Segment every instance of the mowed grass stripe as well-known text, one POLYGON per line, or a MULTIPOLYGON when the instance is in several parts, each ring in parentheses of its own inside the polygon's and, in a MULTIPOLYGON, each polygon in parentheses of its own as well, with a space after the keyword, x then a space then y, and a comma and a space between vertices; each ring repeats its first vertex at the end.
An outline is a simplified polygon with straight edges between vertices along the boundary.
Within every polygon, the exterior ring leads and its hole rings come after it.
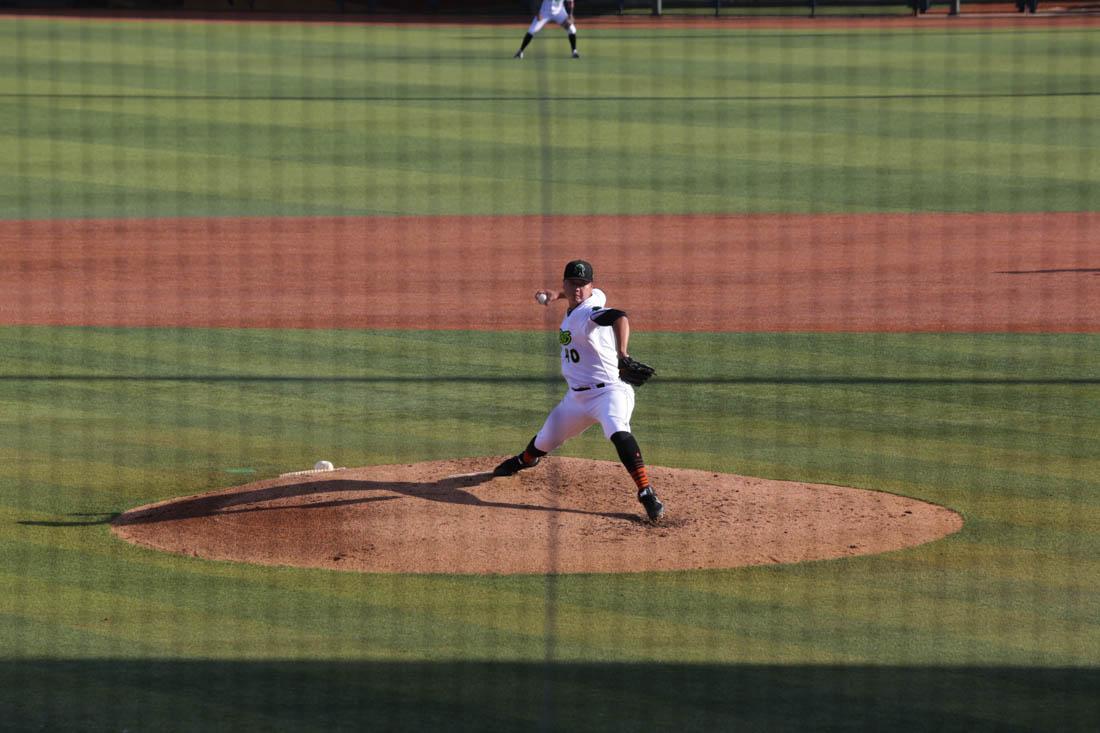
POLYGON ((502 185, 511 177, 520 178, 523 170, 517 170, 510 176, 478 176, 459 170, 448 172, 418 168, 415 154, 391 167, 361 168, 338 162, 322 163, 300 162, 296 168, 297 179, 277 177, 280 166, 269 159, 197 152, 156 151, 148 148, 98 143, 47 136, 28 136, 0 135, 0 141, 12 144, 24 139, 27 169, 45 162, 51 171, 48 179, 71 184, 117 185, 117 181, 126 181, 125 186, 169 198, 176 193, 207 195, 223 192, 240 197, 252 194, 290 203, 308 203, 315 186, 340 184, 350 188, 339 195, 338 205, 356 202, 365 210, 371 201, 362 194, 369 192, 400 202, 405 197, 430 188, 444 187, 461 197, 463 183, 476 187, 478 183, 502 185), (385 182, 375 179, 379 175, 387 176, 385 182))
MULTIPOLYGON (((804 639, 811 648, 800 652, 819 663, 841 660, 847 663, 896 663, 918 648, 935 649, 941 664, 964 664, 993 655, 1020 664, 1050 663, 1049 649, 1072 647, 1075 639, 1100 638, 1100 628, 1089 614, 1100 607, 1099 599, 1070 592, 1053 592, 1040 582, 1025 583, 1023 589, 1009 584, 990 584, 990 592, 975 593, 971 587, 973 567, 960 572, 946 569, 924 578, 930 566, 928 553, 906 552, 881 557, 780 567, 770 570, 744 571, 726 577, 727 583, 695 573, 687 583, 667 584, 659 578, 632 593, 627 578, 615 578, 616 595, 597 592, 596 582, 571 584, 562 591, 562 602, 586 597, 595 612, 609 596, 652 617, 655 629, 666 623, 697 624, 720 630, 741 629, 749 634, 752 643, 736 652, 738 660, 755 661, 771 652, 775 661, 790 662, 798 658, 768 650, 771 644, 790 640, 790 631, 809 623, 820 632, 804 639), (1032 628, 1046 616, 1035 607, 1046 600, 1075 605, 1072 615, 1052 623, 1040 637, 1019 638, 1005 629, 1032 628), (874 587, 850 582, 867 562, 892 567, 892 582, 874 587), (893 564, 893 557, 920 557, 920 570, 914 573, 893 564), (782 575, 787 584, 781 589, 771 576, 760 583, 766 571, 770 576, 782 575), (817 581, 811 590, 801 580, 811 574, 817 581)), ((1077 662, 1088 655, 1075 650, 1077 662)))
MULTIPOLYGON (((164 602, 154 600, 150 594, 130 595, 100 590, 85 584, 32 579, 23 574, 19 580, 23 593, 19 598, 0 602, 0 613, 28 619, 50 619, 52 624, 74 632, 74 648, 51 650, 47 637, 20 656, 34 657, 53 656, 82 658, 90 647, 109 645, 109 656, 191 656, 196 648, 206 651, 221 649, 221 655, 230 658, 254 659, 286 656, 291 650, 305 651, 322 644, 328 634, 297 619, 293 609, 271 605, 255 609, 221 605, 216 595, 193 587, 181 586, 164 602), (279 647, 263 649, 254 641, 258 638, 269 638, 279 647), (130 645, 135 645, 136 655, 127 652, 130 645), (181 602, 186 596, 191 602, 181 602)), ((12 581, 11 576, 0 574, 5 581, 12 581)))
POLYGON ((543 333, 491 333, 449 332, 391 331, 239 329, 128 328, 33 327, 0 327, 6 348, 0 366, 0 378, 48 381, 55 376, 158 378, 201 381, 204 377, 294 381, 304 379, 376 378, 442 380, 450 377, 469 380, 472 372, 486 380, 519 375, 539 376, 557 381, 558 346, 543 333), (432 372, 405 374, 408 361, 433 360, 432 372), (514 357, 531 356, 533 361, 512 365, 514 357), (475 348, 462 349, 471 342, 475 348))
MULTIPOLYGON (((877 389, 812 386, 786 387, 781 400, 776 399, 774 389, 762 384, 747 388, 725 390, 738 420, 753 420, 753 432, 768 432, 770 427, 803 420, 807 431, 837 431, 845 436, 833 442, 861 445, 858 432, 880 433, 888 443, 878 443, 884 450, 920 445, 912 441, 928 440, 928 447, 953 445, 964 454, 974 450, 1005 451, 1007 455, 1017 451, 1021 464, 1050 457, 1079 460, 1070 478, 1091 475, 1091 450, 1081 444, 1080 435, 1100 429, 1100 424, 1093 420, 1066 423, 1049 414, 1041 421, 1035 412, 1025 409, 1032 402, 1040 406, 1046 396, 1074 399, 1094 399, 1100 387, 1038 387, 1024 404, 1006 407, 997 399, 1005 390, 987 386, 970 390, 956 390, 955 396, 917 399, 911 395, 924 390, 910 388, 895 399, 896 388, 889 384, 877 389), (983 420, 969 419, 978 410, 983 420), (852 433, 853 422, 864 426, 852 433)), ((658 410, 667 409, 694 386, 669 390, 658 410)), ((987 465, 1004 465, 1002 461, 992 461, 987 465)))
MULTIPOLYGON (((42 141, 64 134, 66 139, 91 142, 89 132, 96 131, 95 142, 115 144, 121 150, 188 151, 200 143, 206 152, 264 157, 276 143, 290 160, 328 164, 344 158, 348 163, 409 164, 409 153, 427 147, 453 148, 464 152, 462 164, 472 173, 485 173, 492 157, 506 158, 530 145, 530 133, 515 122, 528 118, 536 105, 529 100, 490 107, 463 103, 446 108, 396 102, 371 102, 342 106, 327 102, 246 100, 229 103, 210 100, 30 100, 19 110, 0 105, 0 129, 9 134, 32 134, 42 141), (233 125, 235 136, 221 134, 221 125, 233 125), (412 123, 428 130, 403 130, 412 123), (372 135, 348 135, 352 131, 368 132, 372 135)), ((584 102, 571 105, 571 115, 559 121, 575 134, 547 141, 555 150, 574 151, 597 147, 611 151, 630 151, 641 141, 661 140, 668 152, 702 159, 716 148, 730 152, 748 151, 782 134, 778 130, 759 128, 760 118, 782 118, 784 133, 812 134, 828 145, 819 151, 821 162, 838 163, 838 151, 864 147, 863 139, 895 140, 901 130, 908 139, 965 150, 978 141, 999 145, 1016 144, 1022 159, 1043 151, 1079 150, 1081 139, 1096 128, 1089 109, 1078 100, 1060 99, 1041 105, 1025 100, 973 101, 909 100, 794 100, 745 103, 720 100, 677 101, 685 114, 679 119, 661 119, 666 102, 584 102), (1033 131, 1037 125, 1048 138, 1021 139, 1021 130, 1033 131)), ((459 163, 447 156, 436 164, 454 166, 459 163)))
MULTIPOLYGON (((705 168, 717 166, 712 153, 717 149, 737 160, 787 162, 823 166, 823 174, 836 175, 831 166, 857 167, 888 164, 906 169, 954 174, 989 175, 987 156, 1013 158, 1014 171, 1023 176, 1092 180, 1087 170, 1078 167, 1079 138, 1097 126, 1077 102, 1028 99, 999 103, 993 111, 974 102, 918 99, 885 103, 881 101, 796 101, 753 103, 751 112, 740 102, 690 101, 670 118, 667 103, 598 103, 590 114, 582 102, 574 116, 561 122, 567 133, 548 142, 555 154, 613 156, 636 150, 639 144, 662 142, 641 160, 675 171, 679 156, 694 157, 705 168), (1037 123, 1046 137, 1021 139, 1021 132, 1037 123), (781 120, 779 127, 760 128, 760 118, 781 120), (900 131, 914 144, 897 144, 900 131), (638 116, 639 109, 652 108, 651 116, 638 116), (1053 165, 1042 159, 1043 152, 1053 156, 1053 165)), ((38 159, 45 145, 67 141, 84 143, 86 156, 102 157, 105 137, 115 165, 126 165, 132 156, 177 153, 181 162, 222 155, 266 160, 276 144, 287 158, 304 165, 350 165, 367 161, 385 171, 429 165, 426 152, 442 153, 442 160, 431 168, 442 174, 461 172, 476 186, 478 177, 500 177, 492 166, 494 156, 507 161, 530 149, 530 134, 510 119, 527 117, 539 107, 536 101, 511 102, 508 111, 486 110, 463 105, 414 108, 395 102, 364 103, 340 108, 328 102, 287 102, 285 106, 257 100, 227 102, 142 100, 108 102, 30 102, 35 118, 24 124, 9 111, 2 127, 26 140, 29 163, 38 159)), ((72 151, 49 149, 50 154, 71 157, 72 151)))
MULTIPOLYGON (((809 415, 809 422, 799 423, 797 413, 780 420, 745 418, 737 421, 738 432, 745 436, 731 436, 731 442, 739 447, 742 461, 758 457, 757 449, 770 453, 798 446, 808 451, 807 457, 816 456, 830 464, 850 470, 861 465, 865 467, 884 456, 925 462, 946 471, 956 468, 980 466, 998 466, 1003 473, 1012 475, 1022 483, 1027 478, 1057 480, 1078 480, 1094 474, 1098 467, 1095 461, 1067 451, 1067 455, 1059 455, 1055 446, 1020 429, 1014 442, 1005 434, 1001 445, 991 445, 979 435, 968 435, 965 430, 957 431, 960 437, 929 438, 921 437, 937 431, 939 425, 933 422, 921 427, 911 427, 908 436, 894 434, 887 423, 859 430, 849 427, 858 416, 843 411, 823 416, 809 415), (844 448, 865 445, 865 441, 873 441, 874 448, 844 448)), ((821 468, 825 466, 815 460, 812 465, 821 468)))
MULTIPOLYGON (((432 154, 446 148, 429 137, 405 142, 410 146, 386 163, 365 167, 336 163, 298 162, 291 177, 283 165, 264 158, 149 150, 44 138, 26 145, 29 158, 24 171, 43 165, 51 171, 48 176, 9 175, 14 191, 23 191, 24 217, 55 201, 51 215, 79 209, 85 189, 101 199, 123 202, 128 214, 143 215, 192 213, 194 200, 210 201, 224 195, 266 214, 310 212, 361 214, 460 214, 482 201, 498 201, 497 213, 520 214, 535 209, 543 182, 560 187, 572 213, 624 212, 637 205, 648 211, 680 213, 757 209, 772 211, 843 211, 856 202, 872 202, 883 210, 903 211, 915 204, 928 209, 952 211, 971 210, 975 204, 957 195, 958 191, 986 191, 1027 210, 1039 203, 1056 210, 1080 210, 1089 200, 1095 166, 1069 151, 1013 157, 1007 143, 1001 160, 1012 160, 1013 177, 987 168, 995 149, 970 154, 960 149, 954 170, 944 168, 944 155, 926 156, 923 148, 873 144, 848 164, 838 155, 823 156, 820 133, 790 134, 784 146, 748 146, 719 161, 703 162, 701 149, 631 158, 625 149, 591 153, 580 147, 555 151, 557 173, 547 176, 519 148, 494 154, 498 172, 483 164, 479 172, 459 159, 441 165, 432 154), (319 186, 330 190, 329 202, 319 209, 314 195, 319 186), (848 189, 826 185, 839 177, 848 180, 848 189), (1052 159, 1063 163, 1054 175, 1046 162, 1052 159), (569 174, 579 169, 587 172, 581 182, 569 174), (783 199, 768 195, 790 185, 783 199), (919 181, 923 186, 914 193, 906 182, 919 181), (821 161, 822 157, 835 158, 833 165, 821 161)), ((224 201, 212 213, 227 213, 233 205, 224 201)), ((22 137, 5 135, 0 138, 16 144, 22 137)))
MULTIPOLYGON (((358 592, 342 596, 331 592, 340 574, 321 573, 323 583, 311 582, 308 572, 277 568, 254 568, 240 578, 207 572, 186 560, 114 542, 111 553, 99 554, 78 547, 73 552, 39 542, 19 549, 25 566, 39 568, 39 575, 20 574, 17 581, 20 592, 0 609, 24 618, 54 618, 57 624, 119 647, 109 655, 206 658, 357 658, 390 659, 419 659, 417 635, 425 645, 452 650, 455 660, 500 652, 511 659, 537 648, 545 616, 544 597, 493 595, 479 602, 476 597, 438 597, 430 581, 398 583, 396 592, 386 589, 393 581, 347 574, 358 592), (273 578, 277 582, 257 582, 257 578, 273 578)), ((19 656, 50 656, 48 648, 24 649, 19 656)), ((224 563, 201 563, 206 566, 233 570, 242 566, 224 563)), ((67 650, 76 659, 86 655, 67 650)), ((94 649, 96 640, 83 641, 94 649)))

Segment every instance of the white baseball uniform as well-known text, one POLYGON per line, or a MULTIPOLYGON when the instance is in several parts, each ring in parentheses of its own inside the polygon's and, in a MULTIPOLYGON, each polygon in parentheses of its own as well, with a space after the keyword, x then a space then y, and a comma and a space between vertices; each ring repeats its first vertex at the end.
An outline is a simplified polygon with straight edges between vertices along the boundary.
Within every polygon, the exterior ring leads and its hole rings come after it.
POLYGON ((559 333, 562 363, 561 370, 570 391, 551 412, 533 441, 537 449, 549 453, 594 424, 599 423, 607 439, 617 432, 630 432, 630 421, 635 404, 634 388, 621 381, 618 372, 618 357, 613 327, 601 326, 595 321, 606 305, 606 294, 594 288, 591 296, 564 316, 559 333))
MULTIPOLYGON (((565 7, 565 0, 543 0, 542 4, 538 13, 531 23, 528 32, 532 35, 537 34, 548 22, 552 21, 559 25, 564 24, 568 18, 569 14, 565 7)), ((566 30, 571 34, 576 34, 576 29, 575 24, 571 24, 566 30)))

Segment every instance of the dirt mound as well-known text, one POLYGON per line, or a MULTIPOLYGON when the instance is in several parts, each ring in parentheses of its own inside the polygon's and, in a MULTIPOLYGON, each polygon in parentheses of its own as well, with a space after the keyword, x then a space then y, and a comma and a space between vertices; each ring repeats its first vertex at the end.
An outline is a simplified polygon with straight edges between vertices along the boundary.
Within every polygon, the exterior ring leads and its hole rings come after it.
POLYGON ((925 543, 960 530, 963 519, 943 507, 885 493, 832 486, 768 480, 696 470, 650 467, 650 474, 666 507, 666 517, 656 526, 646 521, 628 476, 617 462, 548 457, 536 468, 511 477, 493 478, 490 470, 504 457, 484 457, 403 465, 374 466, 269 479, 209 494, 172 500, 127 511, 114 521, 112 531, 123 539, 150 548, 211 559, 374 572, 447 573, 538 573, 627 572, 731 567, 816 560, 877 553, 925 543))

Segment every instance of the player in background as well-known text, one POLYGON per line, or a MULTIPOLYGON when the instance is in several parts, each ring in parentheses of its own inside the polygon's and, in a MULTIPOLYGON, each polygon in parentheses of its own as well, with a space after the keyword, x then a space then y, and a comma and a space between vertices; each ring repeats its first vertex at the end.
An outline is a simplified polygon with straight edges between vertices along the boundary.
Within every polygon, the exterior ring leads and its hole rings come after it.
POLYGON ((542 457, 597 422, 601 424, 604 434, 614 445, 621 461, 635 482, 638 500, 642 503, 650 520, 657 521, 663 515, 663 506, 654 491, 638 444, 631 432, 630 420, 635 404, 634 387, 620 376, 642 385, 653 373, 652 368, 631 359, 629 353, 630 323, 625 311, 606 307, 606 295, 592 285, 593 273, 591 264, 583 260, 573 260, 565 266, 562 290, 538 290, 535 298, 544 305, 563 298, 569 305, 560 326, 561 370, 569 389, 523 452, 504 461, 494 471, 495 476, 508 476, 537 465, 542 457))
POLYGON ((524 59, 524 51, 535 35, 551 20, 559 25, 567 32, 571 48, 572 58, 579 58, 579 53, 576 46, 576 28, 573 17, 575 4, 574 0, 543 0, 537 15, 532 21, 519 49, 514 55, 514 58, 524 59))

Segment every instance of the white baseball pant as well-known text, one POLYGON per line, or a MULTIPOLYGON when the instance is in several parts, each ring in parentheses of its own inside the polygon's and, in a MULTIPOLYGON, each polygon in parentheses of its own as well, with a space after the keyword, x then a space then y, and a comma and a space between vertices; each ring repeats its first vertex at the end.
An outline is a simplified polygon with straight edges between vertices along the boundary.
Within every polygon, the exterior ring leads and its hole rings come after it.
MULTIPOLYGON (((552 21, 560 26, 565 23, 569 16, 567 11, 562 7, 556 12, 552 11, 551 3, 547 0, 542 5, 539 12, 530 24, 528 31, 532 36, 538 33, 548 22, 552 21)), ((575 24, 571 24, 566 30, 570 34, 576 34, 576 29, 575 24)))
POLYGON ((551 412, 533 442, 537 449, 548 453, 558 448, 569 439, 580 434, 593 424, 599 423, 606 438, 623 431, 630 432, 630 421, 635 404, 634 388, 624 383, 615 383, 602 388, 595 388, 579 392, 571 389, 551 412))

